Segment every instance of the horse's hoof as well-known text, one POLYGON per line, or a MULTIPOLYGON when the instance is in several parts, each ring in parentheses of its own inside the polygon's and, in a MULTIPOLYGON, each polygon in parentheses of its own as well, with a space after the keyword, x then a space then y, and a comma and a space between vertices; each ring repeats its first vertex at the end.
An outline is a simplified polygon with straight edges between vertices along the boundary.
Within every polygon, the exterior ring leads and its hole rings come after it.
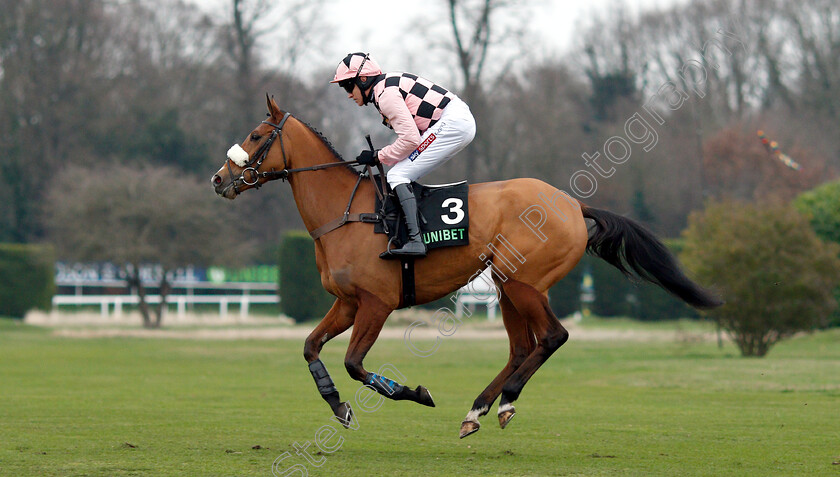
POLYGON ((352 422, 353 418, 353 411, 348 402, 342 402, 337 409, 335 413, 336 419, 342 424, 344 428, 349 428, 352 422))
POLYGON ((431 407, 435 407, 435 404, 431 395, 427 388, 419 386, 414 390, 418 393, 419 397, 417 402, 423 405, 431 407))
POLYGON ((476 421, 466 421, 466 420, 462 422, 459 437, 462 439, 476 432, 480 429, 480 424, 476 421))
POLYGON ((498 414, 499 423, 503 430, 513 418, 515 415, 515 410, 512 406, 511 408, 502 412, 498 414))

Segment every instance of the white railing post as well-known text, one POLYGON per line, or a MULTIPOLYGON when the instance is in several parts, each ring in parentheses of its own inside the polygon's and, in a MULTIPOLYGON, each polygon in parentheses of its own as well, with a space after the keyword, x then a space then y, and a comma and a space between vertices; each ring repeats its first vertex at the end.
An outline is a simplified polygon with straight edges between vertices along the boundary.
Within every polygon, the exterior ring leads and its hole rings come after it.
POLYGON ((240 318, 247 318, 249 310, 249 291, 247 290, 243 290, 243 294, 241 299, 240 310, 240 318))
POLYGON ((497 305, 498 303, 496 299, 492 299, 491 301, 487 303, 488 315, 488 321, 495 321, 496 317, 496 313, 497 305))

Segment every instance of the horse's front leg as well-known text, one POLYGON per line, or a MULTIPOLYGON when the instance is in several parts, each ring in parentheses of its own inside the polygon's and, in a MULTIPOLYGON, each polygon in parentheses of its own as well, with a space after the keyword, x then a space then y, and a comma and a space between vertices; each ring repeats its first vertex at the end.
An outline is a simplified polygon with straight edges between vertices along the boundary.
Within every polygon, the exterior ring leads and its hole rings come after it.
POLYGON ((324 365, 319 358, 319 354, 324 344, 331 339, 347 330, 353 323, 357 307, 341 300, 337 299, 332 307, 319 324, 306 339, 304 349, 304 357, 308 363, 310 371, 322 397, 330 406, 334 414, 345 427, 349 426, 352 416, 352 411, 348 403, 341 402, 339 393, 324 365))
POLYGON ((359 296, 360 301, 350 342, 345 358, 345 367, 352 378, 373 389, 380 394, 392 400, 410 400, 431 407, 435 406, 431 395, 425 387, 421 386, 411 389, 393 380, 366 370, 363 365, 364 358, 377 339, 386 320, 393 310, 377 297, 369 293, 362 291, 359 296))

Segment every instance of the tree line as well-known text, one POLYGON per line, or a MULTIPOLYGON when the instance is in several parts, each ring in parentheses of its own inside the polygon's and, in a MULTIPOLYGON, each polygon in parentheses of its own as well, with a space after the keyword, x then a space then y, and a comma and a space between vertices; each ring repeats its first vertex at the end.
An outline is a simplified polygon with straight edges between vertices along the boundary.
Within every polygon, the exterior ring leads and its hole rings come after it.
MULTIPOLYGON (((523 50, 529 39, 503 19, 531 5, 527 2, 447 1, 435 5, 450 18, 435 36, 450 39, 432 47, 442 62, 453 65, 456 90, 468 100, 478 119, 478 134, 471 148, 430 179, 467 178, 474 182, 524 176, 538 177, 570 192, 570 179, 578 169, 596 173, 583 156, 602 152, 606 140, 624 134, 625 125, 636 113, 653 112, 661 123, 646 115, 658 138, 653 148, 634 147, 630 158, 620 165, 602 160, 599 188, 586 202, 631 214, 672 237, 685 227, 687 215, 709 197, 728 195, 747 199, 771 193, 791 196, 836 175, 840 164, 840 139, 830 133, 840 127, 840 5, 827 0, 779 1, 697 0, 666 9, 634 13, 624 6, 592 19, 574 32, 574 48, 562 56, 536 61, 504 53, 523 50), (799 173, 778 167, 753 135, 762 128, 804 167, 799 173), (502 60, 503 68, 488 69, 487 55, 502 60), (677 92, 690 92, 678 109, 673 107, 677 92)), ((268 91, 287 109, 323 131, 346 156, 363 147, 362 132, 374 132, 381 143, 391 140, 371 114, 357 112, 328 82, 332 62, 306 77, 294 73, 303 52, 327 40, 314 33, 325 29, 322 2, 292 2, 286 6, 259 0, 230 0, 221 12, 204 12, 180 0, 113 2, 102 0, 4 1, 0 28, 0 145, 3 149, 0 225, 0 240, 18 242, 42 241, 48 233, 44 221, 45 194, 54 178, 73 165, 85 168, 95 177, 103 165, 171 167, 185 177, 204 179, 221 163, 226 146, 244 136, 262 115, 262 95, 268 91), (286 32, 268 48, 260 39, 276 31, 286 32)), ((288 200, 288 192, 276 186, 245 198, 248 210, 269 209, 254 232, 274 241, 282 229, 298 225, 295 211, 269 204, 288 200)))
MULTIPOLYGON (((347 158, 364 148, 363 133, 371 132, 377 145, 391 141, 374 111, 359 111, 329 80, 338 57, 304 69, 301 64, 330 39, 323 1, 226 0, 221 11, 206 11, 182 0, 0 0, 0 192, 0 242, 53 242, 59 259, 152 261, 164 256, 170 265, 189 260, 245 264, 273 262, 281 233, 301 226, 288 189, 277 183, 228 203, 214 197, 206 179, 222 164, 228 145, 242 140, 264 115, 263 93, 271 93, 282 107, 322 131, 347 158), (174 251, 185 226, 192 227, 189 246, 174 251)), ((475 182, 528 176, 543 179, 588 203, 634 217, 668 238, 685 230, 691 212, 702 209, 706 200, 723 198, 753 201, 788 200, 838 175, 840 161, 840 65, 840 4, 829 0, 693 0, 662 9, 634 11, 625 5, 589 17, 574 30, 571 50, 548 58, 530 54, 537 40, 528 34, 527 15, 539 13, 539 5, 525 0, 441 0, 430 5, 445 22, 420 22, 434 42, 407 54, 418 67, 413 72, 435 78, 433 67, 450 66, 452 87, 472 108, 479 124, 476 139, 461 155, 427 178, 430 182, 466 179, 475 182), (802 167, 797 171, 781 163, 755 133, 760 129, 802 167)), ((387 45, 368 45, 374 56, 387 45)))

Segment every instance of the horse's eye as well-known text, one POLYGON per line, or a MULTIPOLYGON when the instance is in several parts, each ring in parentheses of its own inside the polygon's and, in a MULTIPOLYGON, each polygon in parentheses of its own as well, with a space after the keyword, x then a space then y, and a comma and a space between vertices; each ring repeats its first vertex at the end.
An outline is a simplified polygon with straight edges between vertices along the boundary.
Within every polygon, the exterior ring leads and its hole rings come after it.
POLYGON ((252 133, 251 138, 252 141, 256 141, 260 140, 261 136, 260 135, 256 133, 252 133))

